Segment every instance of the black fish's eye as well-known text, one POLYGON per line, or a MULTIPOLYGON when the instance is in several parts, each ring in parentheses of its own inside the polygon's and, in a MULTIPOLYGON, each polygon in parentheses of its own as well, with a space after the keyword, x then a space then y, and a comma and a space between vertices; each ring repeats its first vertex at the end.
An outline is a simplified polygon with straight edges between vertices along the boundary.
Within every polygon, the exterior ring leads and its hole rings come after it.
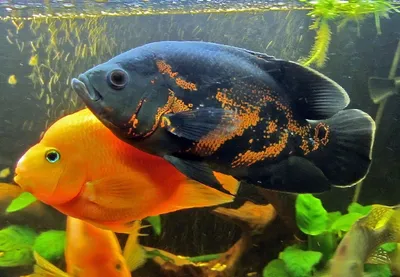
POLYGON ((120 69, 119 69, 111 71, 108 75, 108 81, 111 86, 116 89, 120 89, 124 88, 127 84, 129 80, 129 78, 128 74, 124 71, 120 69))
POLYGON ((58 151, 54 150, 50 150, 46 152, 45 157, 47 161, 51 163, 55 163, 60 160, 60 153, 58 151))

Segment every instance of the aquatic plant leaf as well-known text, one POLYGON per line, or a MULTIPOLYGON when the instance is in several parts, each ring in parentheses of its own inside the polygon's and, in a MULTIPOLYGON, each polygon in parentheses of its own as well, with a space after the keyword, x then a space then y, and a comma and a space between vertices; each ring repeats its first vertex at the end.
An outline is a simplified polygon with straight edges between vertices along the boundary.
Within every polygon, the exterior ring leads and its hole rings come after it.
POLYGON ((322 257, 322 253, 314 251, 305 251, 300 249, 295 246, 290 246, 285 248, 285 250, 279 254, 279 259, 284 261, 287 269, 291 276, 302 277, 306 277, 311 276, 315 266, 318 264, 322 257))
POLYGON ((21 210, 25 208, 31 204, 37 201, 37 200, 32 194, 27 192, 22 192, 18 197, 13 200, 12 201, 8 207, 7 206, 6 212, 9 213, 15 212, 21 210))
POLYGON ((368 276, 375 277, 390 277, 392 276, 390 268, 391 267, 387 264, 381 265, 383 264, 374 265, 376 264, 365 264, 364 269, 366 273, 368 273, 367 277, 368 276))
POLYGON ((397 249, 397 243, 395 242, 389 242, 391 243, 386 243, 381 245, 380 248, 381 248, 385 251, 388 252, 392 252, 397 249))
POLYGON ((295 206, 296 208, 296 221, 299 228, 303 233, 310 235, 317 235, 323 233, 327 229, 328 221, 328 213, 324 208, 320 199, 317 198, 310 194, 302 194, 297 197, 295 206))
POLYGON ((151 216, 144 219, 147 221, 151 224, 151 225, 153 229, 157 236, 161 234, 161 220, 160 216, 151 216))
POLYGON ((286 268, 285 262, 283 260, 279 259, 275 259, 275 260, 270 261, 265 267, 263 270, 263 277, 291 277, 286 268))
POLYGON ((37 236, 36 231, 26 227, 13 225, 1 230, 0 231, 0 267, 13 267, 17 266, 30 265, 34 263, 32 251, 32 247, 37 236))
MULTIPOLYGON (((309 66, 315 64, 318 68, 322 68, 325 64, 331 39, 331 32, 329 24, 326 19, 319 20, 318 28, 316 31, 316 35, 314 44, 308 58, 300 60, 300 63, 305 66, 309 66)), ((317 26, 313 26, 314 28, 317 26)))
POLYGON ((147 259, 152 259, 156 257, 159 257, 165 261, 168 262, 174 263, 174 260, 172 258, 168 257, 160 252, 159 250, 155 249, 154 250, 146 251, 146 255, 147 259))
POLYGON ((336 232, 341 232, 339 231, 345 232, 349 231, 352 225, 360 218, 364 216, 363 214, 359 213, 350 213, 342 216, 338 219, 331 225, 330 230, 336 232))
POLYGON ((37 252, 42 257, 49 261, 55 261, 59 259, 64 255, 66 236, 66 232, 58 230, 51 230, 42 233, 38 236, 34 243, 33 250, 37 252))
POLYGON ((322 253, 323 255, 321 262, 327 262, 333 255, 334 254, 337 247, 337 237, 334 233, 330 232, 325 232, 321 234, 316 236, 308 236, 308 250, 315 251, 322 253))
POLYGON ((359 213, 363 215, 367 215, 371 210, 373 205, 363 206, 358 203, 351 203, 348 208, 348 213, 359 213))
POLYGON ((209 262, 209 261, 218 259, 223 254, 210 254, 206 255, 202 255, 200 256, 190 257, 188 259, 189 261, 194 263, 205 262, 209 262))
POLYGON ((341 212, 337 211, 333 212, 329 212, 328 215, 328 227, 329 229, 331 225, 342 216, 341 212))

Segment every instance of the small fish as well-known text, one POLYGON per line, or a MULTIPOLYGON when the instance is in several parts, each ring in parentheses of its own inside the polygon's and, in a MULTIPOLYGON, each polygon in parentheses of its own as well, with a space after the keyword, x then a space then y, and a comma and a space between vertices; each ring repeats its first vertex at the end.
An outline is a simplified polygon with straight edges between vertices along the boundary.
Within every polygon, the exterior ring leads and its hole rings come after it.
POLYGON ((394 79, 386 78, 374 77, 370 77, 368 81, 368 85, 370 96, 374 103, 377 104, 383 100, 393 95, 397 95, 400 94, 400 77, 392 78, 394 79))
POLYGON ((357 109, 344 110, 350 102, 347 92, 334 81, 314 70, 290 61, 280 60, 266 54, 235 47, 207 42, 180 41, 163 41, 146 44, 121 54, 85 72, 72 80, 72 87, 93 113, 119 138, 148 153, 162 157, 190 178, 225 192, 211 172, 216 171, 264 188, 295 193, 314 193, 328 191, 332 186, 343 187, 354 185, 365 177, 370 168, 375 129, 375 123, 369 115, 357 109))
MULTIPOLYGON (((96 226, 109 229, 115 232, 129 233, 132 226, 132 221, 152 216, 189 208, 213 206, 234 201, 233 197, 191 180, 177 170, 162 158, 145 153, 116 138, 87 108, 75 113, 62 118, 49 127, 38 144, 30 148, 19 160, 16 167, 14 180, 23 190, 31 193, 39 200, 55 208, 66 215, 75 217, 90 222, 96 226)), ((224 183, 229 191, 236 193, 239 184, 236 179, 215 172, 216 177, 224 183)))
POLYGON ((100 229, 84 221, 71 217, 67 217, 67 223, 65 256, 67 272, 65 272, 55 266, 35 252, 34 255, 36 262, 32 276, 74 277, 78 276, 87 277, 96 277, 100 276, 117 277, 131 277, 131 271, 135 270, 146 262, 146 252, 138 242, 139 231, 141 228, 139 220, 134 223, 134 229, 128 239, 123 254, 116 235, 112 231, 100 229))
POLYGON ((17 79, 15 75, 10 75, 8 79, 8 83, 11 85, 16 85, 17 83, 17 79))
POLYGON ((372 209, 368 215, 358 220, 344 237, 340 243, 331 262, 331 269, 328 276, 333 277, 363 277, 364 264, 378 255, 377 248, 382 244, 389 242, 400 242, 400 205, 391 207, 382 205, 372 205, 372 209))

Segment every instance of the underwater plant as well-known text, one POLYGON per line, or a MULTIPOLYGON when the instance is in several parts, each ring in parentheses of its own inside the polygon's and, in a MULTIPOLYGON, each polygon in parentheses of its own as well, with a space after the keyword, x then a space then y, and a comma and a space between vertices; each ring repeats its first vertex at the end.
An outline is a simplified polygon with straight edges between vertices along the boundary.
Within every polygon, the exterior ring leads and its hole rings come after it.
POLYGON ((299 0, 312 8, 308 15, 314 18, 314 22, 310 25, 310 30, 316 30, 316 35, 314 44, 308 58, 299 60, 304 65, 309 66, 313 64, 320 68, 323 67, 327 59, 327 55, 331 38, 331 25, 333 22, 337 23, 338 32, 350 22, 355 22, 358 27, 358 35, 360 35, 359 23, 372 14, 375 18, 375 23, 378 36, 382 33, 381 29, 380 18, 383 17, 388 18, 390 12, 400 13, 400 9, 397 9, 399 5, 391 4, 390 1, 384 0, 352 0, 348 1, 332 0, 319 0, 315 1, 309 0, 299 0))
MULTIPOLYGON (((322 204, 321 200, 310 194, 298 195, 296 202, 296 221, 299 228, 303 233, 307 235, 307 241, 286 247, 280 254, 278 258, 269 262, 263 271, 263 277, 299 277, 314 276, 329 265, 328 263, 334 254, 339 243, 344 236, 361 217, 368 216, 373 206, 363 206, 357 203, 353 203, 347 208, 348 213, 343 214, 338 211, 332 212, 326 211, 322 204)), ((389 265, 384 263, 380 264, 367 264, 363 267, 365 272, 372 273, 376 276, 391 276, 389 265)), ((387 243, 380 246, 378 250, 388 253, 392 252, 397 249, 397 243, 387 243)))

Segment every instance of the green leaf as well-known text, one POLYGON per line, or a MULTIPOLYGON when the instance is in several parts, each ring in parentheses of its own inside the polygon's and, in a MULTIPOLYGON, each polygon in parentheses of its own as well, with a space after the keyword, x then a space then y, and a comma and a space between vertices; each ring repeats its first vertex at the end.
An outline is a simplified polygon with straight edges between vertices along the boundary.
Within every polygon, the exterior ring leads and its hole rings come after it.
POLYGON ((36 232, 31 229, 26 227, 18 226, 13 225, 1 230, 0 231, 0 253, 3 255, 0 255, 0 267, 13 267, 27 265, 32 265, 34 262, 32 251, 32 247, 37 236, 36 232))
POLYGON ((50 230, 40 234, 35 241, 33 248, 39 254, 44 258, 49 261, 55 261, 59 259, 64 255, 66 236, 66 232, 57 230, 50 230))
POLYGON ((327 229, 328 221, 328 213, 324 208, 320 199, 316 198, 310 194, 299 194, 296 200, 296 218, 297 224, 300 230, 304 233, 310 235, 317 235, 323 233, 327 229))
POLYGON ((7 208, 5 212, 10 213, 21 210, 33 203, 37 201, 37 200, 32 194, 27 192, 22 192, 18 197, 13 200, 7 208))
POLYGON ((393 242, 389 242, 391 243, 386 243, 381 245, 380 248, 381 248, 385 251, 388 252, 392 252, 397 249, 397 243, 393 242))
POLYGON ((348 213, 358 213, 364 215, 366 215, 371 211, 372 207, 371 205, 365 206, 363 206, 357 203, 351 203, 349 207, 348 208, 348 213))
POLYGON ((149 222, 151 224, 153 229, 157 236, 161 234, 161 220, 160 216, 151 216, 144 219, 149 222))
POLYGON ((364 216, 363 214, 357 213, 350 213, 342 216, 338 219, 331 225, 330 230, 336 232, 341 232, 339 231, 345 232, 349 231, 349 230, 354 223, 360 218, 364 216))
POLYGON ((330 229, 331 225, 342 216, 341 212, 337 211, 333 212, 329 212, 328 215, 328 224, 327 229, 330 229))
POLYGON ((322 257, 322 253, 314 251, 304 251, 294 246, 288 246, 284 251, 279 254, 279 258, 283 260, 290 275, 298 277, 307 277, 312 276, 313 268, 318 264, 322 257))
POLYGON ((308 236, 308 250, 310 250, 320 252, 324 255, 323 256, 321 260, 323 262, 327 262, 332 257, 335 252, 337 245, 337 238, 334 233, 330 232, 325 232, 321 234, 316 236, 308 236))
POLYGON ((365 264, 364 269, 365 267, 365 272, 368 273, 368 276, 373 277, 390 277, 392 276, 390 268, 390 266, 386 264, 385 265, 365 264))
POLYGON ((222 254, 209 254, 207 255, 203 255, 199 256, 191 257, 188 258, 189 261, 195 263, 204 262, 208 262, 212 260, 215 260, 221 257, 222 254))
POLYGON ((290 275, 287 271, 286 266, 284 261, 279 259, 275 259, 275 260, 270 261, 263 271, 263 277, 290 277, 290 275))

